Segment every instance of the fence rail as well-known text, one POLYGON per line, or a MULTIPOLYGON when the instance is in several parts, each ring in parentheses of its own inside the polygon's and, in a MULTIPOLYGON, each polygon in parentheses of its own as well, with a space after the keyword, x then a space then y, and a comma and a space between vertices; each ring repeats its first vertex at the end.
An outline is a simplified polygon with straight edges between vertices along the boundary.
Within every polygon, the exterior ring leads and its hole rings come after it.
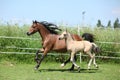
POLYGON ((20 39, 27 40, 25 39, 30 40, 40 40, 40 38, 31 38, 19 37, 12 37, 4 36, 0 36, 0 38, 11 39, 20 39))
MULTIPOLYGON (((12 37, 4 36, 0 36, 0 38, 11 39, 17 39, 30 40, 40 40, 40 38, 31 38, 19 37, 12 37)), ((120 42, 105 42, 101 41, 97 41, 95 42, 99 43, 103 44, 101 43, 108 44, 120 44, 120 42)))
MULTIPOLYGON (((23 52, 0 52, 0 54, 34 54, 36 53, 23 52)), ((120 57, 115 57, 103 56, 94 56, 97 58, 103 58, 116 59, 120 59, 120 57)), ((60 54, 52 53, 48 53, 48 55, 60 55, 60 54)), ((61 53, 61 55, 68 56, 69 56, 69 54, 65 54, 67 53, 63 54, 61 53)), ((81 56, 85 57, 89 55, 81 55, 81 56)), ((77 54, 79 57, 80 55, 81 54, 77 54)), ((43 54, 41 53, 40 53, 38 54, 43 54)), ((81 60, 80 59, 80 61, 81 61, 81 60)))
MULTIPOLYGON (((17 39, 30 40, 40 40, 40 38, 32 38, 18 37, 10 37, 4 36, 0 36, 0 38, 2 38, 9 39, 7 38, 12 39, 17 39)), ((0 46, 0 48, 14 49, 19 49, 32 50, 37 50, 40 48, 26 48, 16 47, 10 46, 4 47, 0 46)), ((2 54, 34 54, 36 53, 22 52, 0 52, 2 54)), ((98 43, 104 44, 102 43, 107 44, 118 44, 119 46, 120 42, 105 42, 95 41, 98 43)), ((120 57, 116 57, 102 56, 97 56, 95 57, 102 58, 107 58, 116 59, 120 59, 120 57)), ((113 52, 109 51, 105 51, 103 52, 110 53, 115 53, 119 54, 120 52, 113 52)), ((60 54, 50 53, 47 55, 58 55, 60 54)), ((69 55, 67 54, 61 54, 64 55, 69 55)), ((84 56, 88 56, 86 55, 81 55, 84 56)), ((78 54, 76 55, 80 55, 82 54, 78 54)))

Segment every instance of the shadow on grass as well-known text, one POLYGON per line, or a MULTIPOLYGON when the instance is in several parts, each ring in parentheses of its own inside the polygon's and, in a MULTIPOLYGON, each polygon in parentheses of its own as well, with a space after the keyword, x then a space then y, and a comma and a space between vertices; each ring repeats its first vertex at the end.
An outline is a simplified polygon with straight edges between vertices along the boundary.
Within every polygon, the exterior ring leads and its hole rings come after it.
POLYGON ((71 71, 68 69, 41 69, 37 71, 42 72, 58 72, 56 71, 61 72, 65 72, 76 73, 95 73, 100 69, 89 69, 91 70, 85 69, 81 69, 80 72, 77 71, 79 70, 75 69, 71 71))

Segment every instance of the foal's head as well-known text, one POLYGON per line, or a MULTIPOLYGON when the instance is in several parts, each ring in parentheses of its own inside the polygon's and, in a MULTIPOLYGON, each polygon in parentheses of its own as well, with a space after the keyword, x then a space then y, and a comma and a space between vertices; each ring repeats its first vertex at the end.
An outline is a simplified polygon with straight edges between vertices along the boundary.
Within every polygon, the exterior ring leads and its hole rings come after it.
POLYGON ((36 20, 32 22, 34 23, 32 25, 27 33, 27 35, 30 35, 36 33, 38 30, 38 25, 39 25, 37 21, 36 20))
POLYGON ((59 40, 66 39, 67 38, 69 33, 67 31, 67 30, 63 32, 62 33, 59 37, 59 40))

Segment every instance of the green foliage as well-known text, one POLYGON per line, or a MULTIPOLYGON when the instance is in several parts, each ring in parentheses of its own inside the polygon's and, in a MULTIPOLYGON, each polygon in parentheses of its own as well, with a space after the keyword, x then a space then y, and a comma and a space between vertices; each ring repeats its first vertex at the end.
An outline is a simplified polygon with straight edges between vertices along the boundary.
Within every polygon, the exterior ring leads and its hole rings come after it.
MULTIPOLYGON (((25 25, 20 27, 17 25, 0 25, 0 36, 17 37, 32 38, 36 38, 40 39, 40 40, 36 40, 24 39, 25 40, 21 39, 16 39, 10 38, 12 39, 4 38, 0 38, 0 51, 3 52, 29 52, 36 53, 36 50, 22 49, 17 49, 15 48, 14 47, 25 48, 41 48, 42 46, 41 44, 41 38, 38 33, 35 34, 31 36, 27 36, 26 33, 29 29, 30 26, 29 25, 25 25), (5 48, 7 47, 12 47, 14 48, 10 48, 5 48)), ((95 39, 95 40, 97 44, 101 49, 102 51, 101 55, 106 56, 120 57, 120 54, 119 53, 117 54, 113 52, 120 52, 120 45, 115 43, 119 43, 120 41, 120 29, 106 28, 97 28, 99 27, 90 28, 89 26, 87 27, 80 27, 80 33, 77 33, 77 27, 67 27, 68 31, 72 33, 79 34, 81 35, 86 32, 91 33, 94 35, 95 39), (114 44, 99 43, 99 41, 106 42, 114 42, 114 44), (110 53, 107 53, 103 51, 110 51, 110 53)), ((51 60, 53 60, 62 62, 60 58, 63 58, 60 56, 53 56, 55 57, 51 60)), ((61 28, 61 29, 65 30, 66 26, 63 26, 59 28, 61 28)), ((50 57, 49 59, 51 59, 50 57)))
POLYGON ((117 18, 114 23, 114 28, 120 28, 120 26, 119 19, 117 18))
POLYGON ((98 20, 97 27, 104 27, 101 22, 101 20, 98 20))
MULTIPOLYGON (((20 52, 24 51, 27 52, 31 52, 31 50, 27 50, 17 49, 13 49, 14 47, 27 48, 37 48, 41 47, 41 44, 39 40, 34 40, 26 39, 22 39, 8 38, 0 38, 0 50, 3 51, 8 51, 19 52, 20 50, 20 52), (13 47, 12 49, 8 48, 10 49, 4 49, 7 47, 13 47)), ((26 33, 28 31, 29 27, 27 26, 20 27, 15 25, 12 26, 8 25, 1 25, 0 28, 1 32, 0 30, 0 36, 14 37, 18 37, 31 38, 36 38, 40 39, 39 35, 37 34, 31 36, 27 36, 26 33)))
POLYGON ((111 23, 111 21, 109 19, 107 26, 107 28, 112 28, 111 23))

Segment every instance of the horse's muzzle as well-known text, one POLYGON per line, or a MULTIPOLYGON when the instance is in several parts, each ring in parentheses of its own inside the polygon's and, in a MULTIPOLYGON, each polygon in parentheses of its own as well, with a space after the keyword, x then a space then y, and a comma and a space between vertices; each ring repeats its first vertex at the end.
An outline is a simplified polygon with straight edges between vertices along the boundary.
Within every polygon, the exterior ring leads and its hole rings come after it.
POLYGON ((29 32, 25 33, 29 36, 31 35, 29 32))

